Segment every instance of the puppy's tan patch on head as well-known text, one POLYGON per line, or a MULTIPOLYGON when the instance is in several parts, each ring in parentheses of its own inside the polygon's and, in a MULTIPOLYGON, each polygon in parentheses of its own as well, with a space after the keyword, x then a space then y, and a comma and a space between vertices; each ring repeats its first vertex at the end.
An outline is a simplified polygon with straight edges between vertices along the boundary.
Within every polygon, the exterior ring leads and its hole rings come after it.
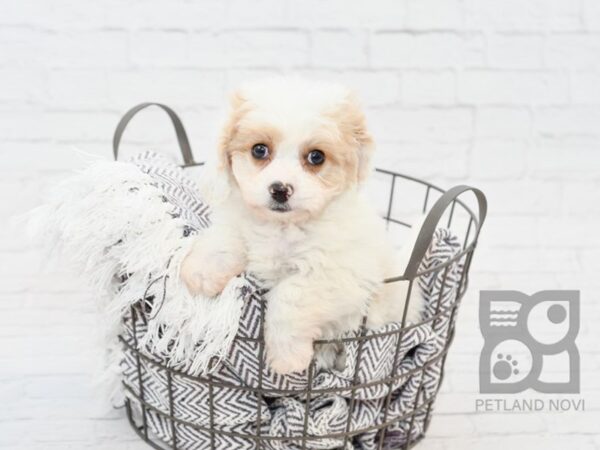
POLYGON ((230 98, 230 108, 229 115, 223 127, 220 138, 218 148, 219 163, 222 169, 226 169, 229 171, 231 167, 231 146, 233 141, 237 135, 242 118, 247 114, 250 109, 249 104, 240 91, 235 91, 230 98))
POLYGON ((312 149, 318 149, 324 152, 326 160, 322 165, 312 166, 307 163, 303 164, 307 171, 318 176, 325 186, 341 191, 353 184, 362 182, 368 175, 370 158, 374 149, 373 139, 367 129, 365 117, 356 99, 353 94, 348 93, 341 102, 337 103, 325 112, 323 124, 319 132, 306 146, 304 150, 304 160, 312 149))
POLYGON ((323 170, 326 166, 324 164, 332 162, 327 160, 327 154, 320 147, 314 146, 307 146, 307 148, 301 152, 301 157, 300 155, 302 165, 304 169, 308 172, 313 174, 317 174, 323 170), (324 163, 319 165, 313 165, 308 162, 308 157, 309 153, 316 150, 319 150, 324 152, 326 158, 324 163))
POLYGON ((282 135, 280 131, 274 126, 253 120, 249 116, 253 109, 252 103, 248 101, 240 91, 233 93, 230 101, 231 109, 229 117, 224 127, 221 137, 219 148, 220 158, 222 166, 231 169, 231 158, 236 154, 247 154, 254 163, 259 167, 263 167, 269 163, 274 156, 277 144, 281 141, 282 135), (269 157, 262 160, 256 159, 251 157, 250 152, 255 144, 265 144, 269 149, 269 157))
POLYGON ((330 123, 328 126, 323 128, 320 133, 304 145, 300 153, 301 164, 305 171, 318 178, 321 183, 328 189, 339 191, 343 190, 347 184, 345 180, 346 176, 344 168, 345 164, 344 157, 344 152, 341 143, 335 136, 337 133, 335 123, 330 123), (321 151, 324 156, 324 162, 318 165, 314 165, 309 162, 309 154, 314 151, 321 151))
POLYGON ((275 127, 265 124, 254 124, 245 119, 241 119, 235 135, 230 141, 228 150, 230 157, 237 153, 247 154, 250 158, 257 166, 262 167, 268 164, 274 158, 277 146, 281 139, 281 132, 275 127), (266 159, 257 159, 251 157, 252 148, 258 144, 262 144, 268 147, 269 155, 266 159))
POLYGON ((329 113, 331 118, 336 122, 340 133, 340 140, 344 146, 337 148, 341 158, 344 161, 348 176, 358 182, 364 181, 368 175, 370 167, 370 161, 374 148, 374 143, 372 137, 367 128, 365 116, 355 95, 350 92, 341 104, 335 109, 329 113), (350 147, 353 151, 347 152, 350 147))

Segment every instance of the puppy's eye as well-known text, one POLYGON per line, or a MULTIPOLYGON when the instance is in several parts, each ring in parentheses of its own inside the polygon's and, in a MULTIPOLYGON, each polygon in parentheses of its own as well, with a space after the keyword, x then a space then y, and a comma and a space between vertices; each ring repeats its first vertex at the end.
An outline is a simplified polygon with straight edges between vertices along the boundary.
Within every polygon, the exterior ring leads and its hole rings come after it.
POLYGON ((267 158, 270 154, 268 146, 264 144, 255 144, 252 148, 251 152, 253 157, 256 159, 262 160, 267 158))
POLYGON ((325 160, 325 154, 320 150, 313 150, 308 153, 306 157, 307 161, 310 165, 317 166, 323 164, 325 160))

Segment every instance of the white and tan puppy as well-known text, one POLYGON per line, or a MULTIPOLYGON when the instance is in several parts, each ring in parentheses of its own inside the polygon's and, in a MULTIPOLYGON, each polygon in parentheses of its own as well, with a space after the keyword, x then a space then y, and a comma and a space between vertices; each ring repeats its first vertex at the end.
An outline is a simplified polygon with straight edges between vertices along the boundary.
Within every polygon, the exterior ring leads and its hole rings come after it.
MULTIPOLYGON (((314 353, 313 340, 335 338, 345 331, 357 328, 364 314, 368 313, 368 326, 375 327, 402 318, 406 294, 406 283, 382 284, 384 278, 399 275, 403 270, 385 236, 384 223, 361 196, 357 188, 369 173, 369 162, 374 145, 366 126, 364 116, 354 96, 345 88, 336 85, 281 78, 248 84, 233 95, 231 112, 220 142, 220 164, 231 184, 230 196, 214 213, 214 226, 199 237, 181 267, 181 275, 191 292, 213 296, 219 293, 231 278, 246 270, 263 280, 268 290, 265 335, 267 357, 272 369, 279 373, 300 371, 308 367, 314 353)), ((418 317, 421 300, 412 298, 406 320, 413 321, 418 317)), ((321 365, 332 364, 330 352, 323 351, 321 365)))

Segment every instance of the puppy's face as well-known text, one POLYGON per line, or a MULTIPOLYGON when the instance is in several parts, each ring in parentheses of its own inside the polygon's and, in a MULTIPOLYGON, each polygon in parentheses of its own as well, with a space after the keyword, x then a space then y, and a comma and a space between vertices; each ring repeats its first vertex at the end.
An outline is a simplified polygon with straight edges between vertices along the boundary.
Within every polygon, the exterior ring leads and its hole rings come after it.
POLYGON ((284 222, 302 221, 317 215, 342 192, 355 186, 367 174, 369 157, 372 150, 372 140, 365 127, 364 116, 353 97, 341 87, 322 84, 311 84, 302 81, 272 80, 247 87, 234 95, 231 114, 223 135, 220 151, 222 164, 228 170, 247 205, 260 216, 272 220, 284 222))

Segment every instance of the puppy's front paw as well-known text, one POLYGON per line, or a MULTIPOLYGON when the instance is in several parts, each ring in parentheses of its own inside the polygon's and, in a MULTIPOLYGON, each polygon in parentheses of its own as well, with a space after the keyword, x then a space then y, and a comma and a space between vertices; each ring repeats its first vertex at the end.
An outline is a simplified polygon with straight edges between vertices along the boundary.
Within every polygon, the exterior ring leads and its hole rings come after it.
POLYGON ((266 348, 268 363, 272 370, 279 374, 283 375, 302 371, 308 369, 314 354, 312 339, 303 339, 295 340, 283 338, 282 339, 272 338, 266 340, 266 348))
POLYGON ((229 280, 242 272, 244 268, 244 264, 242 260, 236 260, 218 257, 210 258, 199 255, 192 252, 186 257, 182 263, 180 271, 180 276, 186 285, 189 291, 193 295, 197 295, 201 294, 212 298, 222 292, 229 280))
POLYGON ((181 277, 187 287, 189 292, 193 295, 197 295, 201 294, 205 296, 212 297, 218 295, 225 287, 230 278, 220 277, 208 270, 196 270, 182 267, 181 272, 181 277))

